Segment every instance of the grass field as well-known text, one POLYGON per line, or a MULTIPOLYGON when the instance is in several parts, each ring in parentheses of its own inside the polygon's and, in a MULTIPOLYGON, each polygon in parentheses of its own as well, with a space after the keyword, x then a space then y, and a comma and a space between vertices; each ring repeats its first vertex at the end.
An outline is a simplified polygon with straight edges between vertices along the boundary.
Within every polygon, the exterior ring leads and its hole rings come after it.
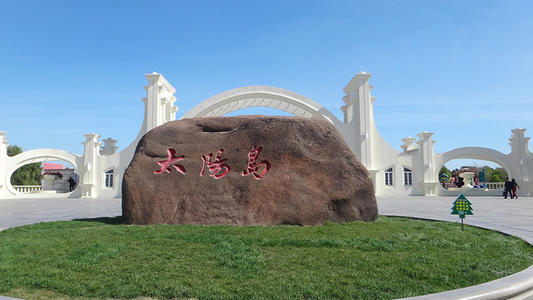
POLYGON ((263 227, 204 226, 125 226, 119 217, 87 220, 45 223, 15 228, 0 232, 0 295, 31 299, 58 298, 134 298, 139 297, 162 298, 236 299, 387 299, 412 296, 459 288, 496 279, 524 269, 533 263, 533 248, 519 239, 486 230, 467 226, 462 232, 459 224, 383 217, 372 223, 357 222, 309 227, 287 226, 263 227))

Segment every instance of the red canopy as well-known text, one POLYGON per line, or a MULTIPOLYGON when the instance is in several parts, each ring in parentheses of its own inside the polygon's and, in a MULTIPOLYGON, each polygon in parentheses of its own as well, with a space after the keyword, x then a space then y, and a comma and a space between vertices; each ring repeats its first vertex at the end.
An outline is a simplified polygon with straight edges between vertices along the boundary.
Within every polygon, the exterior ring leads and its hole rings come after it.
POLYGON ((44 163, 43 170, 53 170, 62 169, 65 167, 61 164, 51 163, 44 163))

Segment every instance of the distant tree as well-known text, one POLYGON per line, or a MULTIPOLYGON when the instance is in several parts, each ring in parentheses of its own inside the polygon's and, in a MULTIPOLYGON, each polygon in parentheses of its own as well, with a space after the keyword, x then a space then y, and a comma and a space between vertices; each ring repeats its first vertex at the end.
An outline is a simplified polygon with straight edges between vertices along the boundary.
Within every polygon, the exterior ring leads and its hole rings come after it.
POLYGON ((504 169, 502 168, 496 168, 494 171, 492 179, 491 177, 491 182, 503 182, 508 175, 504 169))
POLYGON ((23 152, 21 148, 19 146, 15 145, 11 146, 8 146, 7 149, 7 153, 9 157, 14 156, 18 154, 23 152))
MULTIPOLYGON (((10 180, 12 185, 41 185, 41 175, 42 167, 41 163, 30 163, 19 168, 13 173, 10 180)), ((22 149, 18 146, 14 145, 12 146, 8 146, 7 151, 8 156, 14 156, 18 154, 22 153, 22 149)))
POLYGON ((498 168, 494 169, 488 166, 485 166, 486 178, 487 182, 503 182, 508 175, 507 175, 506 171, 502 168, 498 168))
POLYGON ((442 174, 444 174, 448 176, 448 180, 450 178, 452 174, 450 170, 445 166, 442 166, 441 170, 439 172, 439 180, 442 176, 442 174))
MULTIPOLYGON (((495 169, 487 165, 483 167, 474 167, 475 169, 476 168, 478 172, 482 172, 484 168, 485 170, 485 176, 487 182, 503 182, 508 176, 504 168, 499 167, 495 169)), ((451 173, 453 173, 445 166, 443 166, 440 171, 439 174, 439 179, 441 176, 441 174, 445 174, 451 177, 451 173)), ((471 168, 473 167, 468 166, 464 166, 460 167, 463 168, 467 167, 471 168)))

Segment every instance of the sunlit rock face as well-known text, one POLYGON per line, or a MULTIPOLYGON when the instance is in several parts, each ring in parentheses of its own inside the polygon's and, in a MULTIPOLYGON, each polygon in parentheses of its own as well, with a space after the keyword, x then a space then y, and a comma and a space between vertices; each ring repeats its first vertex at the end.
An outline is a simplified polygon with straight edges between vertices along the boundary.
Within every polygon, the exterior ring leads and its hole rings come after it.
POLYGON ((325 120, 293 117, 242 116, 232 117, 195 118, 169 122, 150 131, 139 142, 134 156, 123 177, 123 214, 128 224, 280 225, 278 224, 317 225, 326 221, 341 222, 358 220, 371 221, 377 219, 377 208, 372 181, 367 170, 356 158, 334 126, 325 120))

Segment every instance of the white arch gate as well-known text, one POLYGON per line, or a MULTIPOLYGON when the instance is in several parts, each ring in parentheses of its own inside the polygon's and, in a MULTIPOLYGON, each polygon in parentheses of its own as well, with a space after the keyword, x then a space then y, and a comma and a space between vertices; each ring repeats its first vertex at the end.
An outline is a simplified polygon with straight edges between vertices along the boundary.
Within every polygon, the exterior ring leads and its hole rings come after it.
POLYGON ((47 159, 60 160, 65 161, 71 164, 77 168, 81 157, 63 150, 57 149, 48 149, 44 148, 42 149, 38 149, 26 151, 15 156, 9 157, 8 162, 12 166, 11 170, 8 166, 8 175, 14 171, 24 165, 31 163, 46 161, 47 159))
POLYGON ((345 125, 337 119, 332 113, 317 102, 311 99, 284 89, 267 86, 251 86, 247 87, 233 89, 214 96, 199 104, 183 115, 182 118, 207 117, 222 116, 230 112, 250 107, 265 107, 272 108, 287 112, 299 117, 313 117, 324 118, 340 129, 345 125))
MULTIPOLYGON (((26 151, 12 157, 4 158, 4 176, 0 177, 0 186, 4 186, 11 194, 16 195, 22 194, 14 189, 11 184, 10 181, 12 174, 19 168, 27 164, 41 162, 49 160, 58 160, 65 161, 73 165, 75 169, 79 170, 79 167, 82 157, 59 149, 37 149, 26 151)), ((55 197, 66 196, 66 194, 62 195, 55 195, 55 197)))
POLYGON ((436 169, 440 169, 447 162, 456 159, 473 159, 489 161, 494 162, 500 165, 505 169, 508 174, 512 174, 512 163, 510 155, 506 155, 498 151, 489 148, 477 147, 462 147, 443 153, 438 156, 437 164, 441 166, 436 169))
MULTIPOLYGON (((370 172, 377 195, 433 195, 439 193, 438 171, 445 162, 454 158, 471 158, 493 161, 503 166, 520 184, 522 194, 533 195, 533 185, 529 178, 533 171, 533 156, 528 149, 529 138, 524 136, 525 129, 515 129, 511 138, 511 153, 506 155, 490 149, 476 147, 460 148, 441 154, 434 154, 432 132, 423 132, 418 134, 418 139, 409 137, 403 139, 402 151, 396 150, 383 140, 379 133, 374 120, 373 105, 375 98, 370 95, 373 86, 369 84, 370 74, 361 71, 353 77, 343 90, 345 94, 341 108, 344 118, 341 122, 327 109, 314 100, 284 89, 265 86, 254 86, 233 89, 211 97, 184 114, 182 118, 217 116, 248 107, 269 107, 287 112, 296 116, 325 118, 337 127, 354 153, 370 172)), ((58 149, 41 149, 28 151, 11 158, 7 156, 7 139, 5 133, 0 131, 0 198, 17 197, 9 183, 11 174, 19 165, 47 158, 54 158, 67 161, 76 167, 80 173, 80 186, 77 196, 86 197, 120 197, 122 175, 132 159, 137 143, 144 134, 153 128, 175 119, 176 107, 175 89, 160 73, 145 74, 149 84, 145 87, 147 96, 142 99, 144 103, 144 120, 138 135, 132 143, 120 152, 116 152, 115 139, 105 139, 102 147, 98 133, 85 134, 84 151, 83 155, 75 155, 58 149), (113 178, 111 185, 107 179, 113 178)))
MULTIPOLYGON (((512 162, 511 156, 492 149, 481 147, 462 147, 437 155, 437 177, 440 169, 443 166, 449 161, 456 159, 474 159, 494 162, 500 165, 512 178, 516 174, 512 167, 513 163, 512 162)), ((500 190, 492 190, 487 192, 483 190, 474 190, 466 191, 467 195, 469 191, 471 195, 479 194, 488 195, 496 195, 498 196, 502 194, 500 190)), ((455 195, 457 192, 448 191, 443 188, 438 194, 445 195, 455 195)))

